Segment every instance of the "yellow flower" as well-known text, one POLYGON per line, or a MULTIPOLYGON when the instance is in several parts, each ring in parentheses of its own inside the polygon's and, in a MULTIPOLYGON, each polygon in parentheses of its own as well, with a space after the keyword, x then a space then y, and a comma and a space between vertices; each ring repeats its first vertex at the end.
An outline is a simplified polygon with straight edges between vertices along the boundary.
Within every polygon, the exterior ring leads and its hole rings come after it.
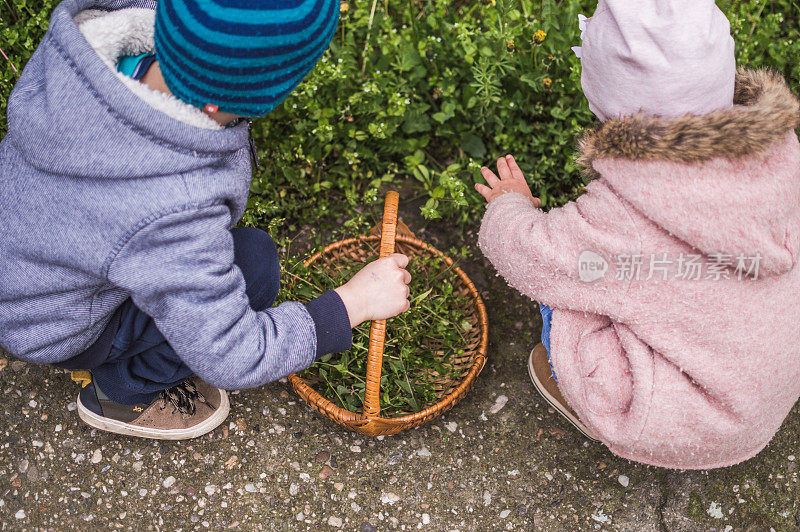
POLYGON ((538 44, 543 43, 547 35, 547 33, 542 30, 539 30, 533 34, 533 40, 534 44, 538 44))
POLYGON ((552 84, 552 80, 550 78, 546 78, 543 80, 543 84, 545 88, 549 88, 552 84))
POLYGON ((342 2, 340 6, 340 13, 342 13, 343 14, 348 12, 350 7, 348 3, 344 2, 342 2))
POLYGON ((507 40, 506 42, 507 50, 510 51, 514 50, 515 46, 515 44, 513 40, 507 40))

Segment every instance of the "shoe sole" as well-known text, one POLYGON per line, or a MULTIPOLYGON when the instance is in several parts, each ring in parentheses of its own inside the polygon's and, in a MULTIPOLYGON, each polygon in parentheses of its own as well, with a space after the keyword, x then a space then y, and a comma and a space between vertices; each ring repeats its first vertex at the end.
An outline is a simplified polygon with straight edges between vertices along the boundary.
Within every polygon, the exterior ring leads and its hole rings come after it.
POLYGON ((538 379, 535 373, 533 363, 533 352, 532 350, 528 360, 528 370, 529 376, 535 388, 550 406, 561 415, 577 430, 585 437, 590 440, 596 442, 600 441, 596 437, 592 436, 583 423, 570 413, 564 409, 556 399, 548 392, 544 386, 538 379))
POLYGON ((212 431, 225 421, 229 414, 231 408, 226 390, 220 390, 220 405, 212 415, 201 423, 192 427, 181 429, 159 429, 142 427, 100 416, 84 406, 79 397, 77 401, 78 413, 81 420, 88 425, 103 431, 122 435, 159 440, 185 440, 199 437, 212 431))

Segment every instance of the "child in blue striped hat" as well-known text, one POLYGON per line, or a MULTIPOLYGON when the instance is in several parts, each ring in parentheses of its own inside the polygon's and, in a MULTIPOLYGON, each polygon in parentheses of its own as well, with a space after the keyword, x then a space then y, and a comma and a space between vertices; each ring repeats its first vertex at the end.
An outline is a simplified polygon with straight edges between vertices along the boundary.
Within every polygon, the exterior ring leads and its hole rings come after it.
POLYGON ((157 2, 154 29, 154 50, 137 55, 118 58, 117 69, 136 79, 143 78, 143 82, 150 87, 171 94, 181 101, 201 109, 217 122, 226 125, 238 116, 253 117, 264 116, 289 95, 314 66, 326 49, 337 26, 339 3, 334 0, 299 0, 283 2, 233 1, 219 3, 207 0, 157 2))
POLYGON ((407 258, 399 254, 371 263, 344 285, 306 304, 291 301, 272 308, 278 290, 280 270, 276 247, 269 235, 257 229, 234 228, 246 206, 252 172, 248 119, 269 113, 301 82, 326 49, 338 23, 339 0, 110 0, 65 0, 55 9, 47 35, 21 75, 8 103, 8 132, 0 146, 0 286, 0 345, 21 360, 87 371, 77 404, 80 417, 92 427, 121 434, 162 439, 192 438, 214 430, 229 413, 226 389, 255 387, 303 369, 327 353, 350 349, 352 328, 363 321, 393 317, 409 308, 407 258))

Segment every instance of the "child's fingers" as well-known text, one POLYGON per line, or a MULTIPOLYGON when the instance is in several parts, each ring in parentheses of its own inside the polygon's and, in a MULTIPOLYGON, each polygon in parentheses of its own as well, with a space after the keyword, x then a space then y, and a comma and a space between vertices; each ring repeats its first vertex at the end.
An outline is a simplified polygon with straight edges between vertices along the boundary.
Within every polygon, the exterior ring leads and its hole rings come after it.
POLYGON ((406 255, 398 253, 391 254, 387 258, 394 262, 397 267, 401 268, 405 268, 409 263, 409 259, 406 255))
POLYGON ((499 183, 498 177, 487 167, 481 167, 481 174, 491 188, 495 186, 499 183))
POLYGON ((508 155, 506 158, 511 173, 515 179, 525 180, 524 175, 512 155, 508 155))
POLYGON ((403 270, 402 277, 403 283, 407 285, 411 282, 412 278, 411 274, 406 270, 403 270))
POLYGON ((478 183, 475 185, 475 189, 488 201, 492 192, 492 189, 482 184, 478 183))
POLYGON ((498 159, 497 163, 498 173, 501 180, 511 179, 512 175, 507 161, 505 157, 498 159))

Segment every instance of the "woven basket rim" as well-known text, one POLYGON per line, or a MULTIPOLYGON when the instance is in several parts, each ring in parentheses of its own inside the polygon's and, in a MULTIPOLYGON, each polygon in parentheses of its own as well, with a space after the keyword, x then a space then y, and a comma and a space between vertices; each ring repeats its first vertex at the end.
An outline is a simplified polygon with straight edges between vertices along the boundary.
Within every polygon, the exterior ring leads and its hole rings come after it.
MULTIPOLYGON (((324 408, 325 412, 317 408, 324 415, 339 424, 343 424, 338 418, 350 424, 366 423, 372 420, 397 425, 406 425, 410 428, 432 416, 442 413, 461 399, 466 391, 474 382, 485 365, 488 348, 488 315, 483 300, 474 284, 460 267, 455 265, 455 261, 436 248, 414 237, 397 234, 396 241, 427 250, 445 259, 452 267, 470 293, 478 315, 478 323, 481 328, 480 342, 469 370, 455 389, 434 404, 419 412, 396 417, 364 416, 362 412, 354 412, 341 407, 322 395, 297 373, 290 375, 289 380, 296 392, 304 401, 315 404, 319 407, 324 408), (299 388, 302 383, 310 391, 306 393, 299 388)), ((356 242, 381 241, 381 236, 361 235, 332 243, 316 253, 304 262, 305 267, 310 266, 325 254, 356 242)))

